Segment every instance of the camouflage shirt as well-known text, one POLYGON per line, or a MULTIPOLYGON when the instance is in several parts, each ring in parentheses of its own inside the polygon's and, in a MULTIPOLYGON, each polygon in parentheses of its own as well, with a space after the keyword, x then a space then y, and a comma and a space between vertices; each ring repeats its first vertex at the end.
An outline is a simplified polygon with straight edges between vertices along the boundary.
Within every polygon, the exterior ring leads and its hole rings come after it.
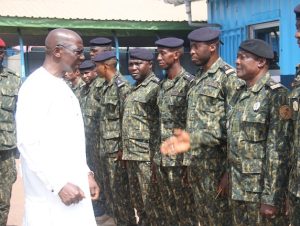
MULTIPOLYGON (((173 79, 168 79, 163 80, 160 86, 157 99, 157 103, 159 110, 160 136, 160 141, 162 142, 173 135, 173 129, 178 128, 185 129, 186 125, 187 103, 187 92, 194 77, 182 68, 181 72, 173 79)), ((181 166, 183 159, 183 153, 175 156, 168 156, 162 155, 158 149, 155 153, 154 161, 158 164, 164 166, 181 166)))
POLYGON ((289 95, 290 110, 291 108, 292 110, 292 122, 293 126, 292 139, 292 145, 290 158, 289 160, 290 166, 289 168, 291 169, 289 177, 289 191, 293 194, 298 197, 300 197, 300 112, 299 114, 300 108, 300 73, 297 73, 296 77, 293 83, 293 89, 289 95))
POLYGON ((80 99, 80 93, 82 88, 85 84, 85 83, 80 77, 76 85, 74 87, 72 83, 73 82, 67 81, 66 82, 72 90, 77 98, 80 99))
POLYGON ((105 81, 101 90, 100 107, 100 133, 101 139, 103 143, 104 153, 116 153, 117 151, 122 149, 121 133, 122 129, 122 118, 124 106, 124 102, 126 97, 131 90, 131 86, 118 71, 115 76, 109 82, 105 81))
POLYGON ((9 70, 5 68, 0 73, 0 91, 1 89, 0 96, 0 126, 1 130, 0 137, 0 150, 8 150, 16 148, 16 135, 15 120, 14 116, 16 108, 16 104, 18 92, 21 84, 21 80, 19 76, 9 70))
POLYGON ((229 107, 228 118, 228 159, 230 170, 231 199, 255 202, 279 206, 284 203, 283 198, 287 183, 287 160, 289 149, 289 139, 290 113, 287 100, 287 89, 280 84, 273 81, 268 73, 253 86, 248 89, 245 85, 237 88, 237 92, 232 100, 233 108, 229 107))
POLYGON ((188 92, 187 128, 186 129, 191 135, 191 151, 184 154, 184 159, 183 164, 189 166, 191 159, 207 160, 203 162, 205 168, 212 168, 215 170, 219 168, 222 164, 226 162, 226 113, 225 111, 227 102, 232 96, 236 86, 239 82, 234 69, 219 58, 209 69, 208 71, 204 72, 200 69, 195 78, 188 92))
POLYGON ((142 83, 133 88, 133 90, 131 94, 127 96, 124 106, 123 123, 123 160, 148 161, 152 160, 155 150, 158 150, 159 146, 157 142, 158 141, 157 137, 159 125, 158 116, 158 108, 156 102, 157 98, 157 94, 159 86, 159 79, 152 72, 142 83))

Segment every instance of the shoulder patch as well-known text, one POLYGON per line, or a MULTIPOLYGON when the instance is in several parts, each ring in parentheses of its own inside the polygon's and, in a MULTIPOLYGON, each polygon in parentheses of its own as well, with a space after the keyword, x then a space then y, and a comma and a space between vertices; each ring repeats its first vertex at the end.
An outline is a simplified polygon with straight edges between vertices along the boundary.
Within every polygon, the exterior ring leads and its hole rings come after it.
POLYGON ((228 75, 235 73, 235 69, 229 65, 227 64, 223 65, 221 68, 224 72, 227 76, 228 75))
POLYGON ((117 77, 115 81, 115 82, 117 86, 117 87, 121 87, 125 84, 125 80, 124 82, 120 77, 117 77))
POLYGON ((193 81, 195 77, 192 75, 188 73, 185 73, 184 76, 187 80, 191 82, 192 81, 193 81))
POLYGON ((287 120, 291 119, 292 117, 292 113, 293 115, 292 109, 287 105, 282 105, 279 109, 279 114, 282 119, 287 120))

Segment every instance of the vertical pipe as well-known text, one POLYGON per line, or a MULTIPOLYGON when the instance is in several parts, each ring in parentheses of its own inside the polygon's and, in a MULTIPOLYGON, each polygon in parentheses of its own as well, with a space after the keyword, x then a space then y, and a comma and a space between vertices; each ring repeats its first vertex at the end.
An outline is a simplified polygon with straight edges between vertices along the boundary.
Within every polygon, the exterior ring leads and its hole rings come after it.
POLYGON ((18 30, 19 41, 20 51, 20 55, 21 71, 21 75, 20 75, 22 79, 24 79, 26 75, 25 68, 24 52, 24 44, 23 39, 21 33, 21 31, 18 27, 17 32, 18 30))
POLYGON ((116 35, 115 31, 112 31, 113 36, 115 44, 116 53, 116 57, 118 61, 117 64, 117 70, 119 71, 120 66, 119 65, 120 54, 119 45, 119 41, 117 36, 116 35))

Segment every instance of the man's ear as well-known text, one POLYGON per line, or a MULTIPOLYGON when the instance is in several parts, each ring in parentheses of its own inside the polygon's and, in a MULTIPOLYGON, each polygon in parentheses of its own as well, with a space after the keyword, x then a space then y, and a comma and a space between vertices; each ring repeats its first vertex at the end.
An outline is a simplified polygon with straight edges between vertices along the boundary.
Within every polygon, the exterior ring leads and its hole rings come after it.
POLYGON ((267 61, 265 58, 258 58, 258 68, 262 68, 266 65, 267 61))
POLYGON ((61 56, 61 49, 57 47, 56 46, 53 50, 53 55, 58 58, 62 57, 61 56))
POLYGON ((211 52, 215 52, 217 48, 217 47, 216 43, 213 43, 209 45, 209 48, 211 52))

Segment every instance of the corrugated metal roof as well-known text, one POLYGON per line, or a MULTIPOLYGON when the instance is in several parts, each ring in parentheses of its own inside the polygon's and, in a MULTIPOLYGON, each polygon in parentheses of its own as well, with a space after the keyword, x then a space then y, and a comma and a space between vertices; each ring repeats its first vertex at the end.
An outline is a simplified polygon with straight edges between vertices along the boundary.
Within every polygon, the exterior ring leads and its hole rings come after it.
MULTIPOLYGON (((118 20, 141 21, 186 21, 187 17, 184 5, 176 6, 166 3, 162 0, 84 0, 86 1, 78 0, 1 0, 0 16, 19 17, 42 18, 74 19, 105 20, 118 20)), ((197 1, 192 3, 192 12, 194 21, 207 21, 207 6, 206 1, 197 1)))

